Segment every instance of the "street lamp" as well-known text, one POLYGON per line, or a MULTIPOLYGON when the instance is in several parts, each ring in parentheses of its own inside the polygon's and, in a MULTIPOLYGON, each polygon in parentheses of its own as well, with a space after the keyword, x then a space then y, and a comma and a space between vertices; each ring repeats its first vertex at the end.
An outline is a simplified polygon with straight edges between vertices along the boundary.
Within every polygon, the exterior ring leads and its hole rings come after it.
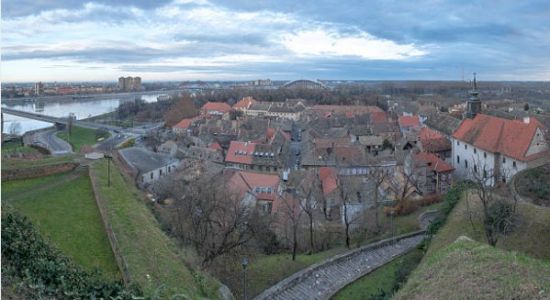
POLYGON ((246 278, 248 262, 248 258, 245 256, 243 258, 241 263, 243 268, 244 274, 243 282, 244 288, 244 300, 247 300, 247 285, 246 278))
POLYGON ((104 157, 107 158, 108 162, 108 187, 112 186, 111 185, 111 178, 110 163, 112 159, 112 156, 109 154, 104 154, 104 157))

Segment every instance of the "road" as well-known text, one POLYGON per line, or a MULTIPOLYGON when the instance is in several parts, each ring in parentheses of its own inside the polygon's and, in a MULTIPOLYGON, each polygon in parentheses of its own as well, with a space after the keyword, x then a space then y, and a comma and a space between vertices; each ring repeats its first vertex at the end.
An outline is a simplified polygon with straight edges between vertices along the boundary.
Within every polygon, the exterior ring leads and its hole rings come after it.
POLYGON ((259 300, 267 299, 278 300, 294 299, 313 300, 329 299, 341 289, 352 282, 413 249, 424 240, 424 231, 417 232, 391 239, 384 240, 367 246, 338 255, 323 262, 309 267, 292 275, 266 290, 254 299, 259 300))
POLYGON ((51 129, 44 131, 40 131, 34 134, 32 139, 32 143, 41 147, 48 149, 51 153, 53 155, 57 156, 72 153, 72 148, 70 144, 56 136, 56 130, 51 129))
POLYGON ((293 122, 291 132, 291 138, 289 156, 286 167, 288 169, 299 169, 301 161, 301 129, 298 124, 294 123, 293 122))

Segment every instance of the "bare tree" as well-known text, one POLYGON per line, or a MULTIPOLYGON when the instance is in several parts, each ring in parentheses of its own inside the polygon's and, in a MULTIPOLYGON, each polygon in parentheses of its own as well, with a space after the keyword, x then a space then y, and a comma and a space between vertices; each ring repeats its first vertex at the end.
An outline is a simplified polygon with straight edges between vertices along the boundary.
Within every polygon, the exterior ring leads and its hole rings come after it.
MULTIPOLYGON (((509 233, 512 229, 516 213, 517 201, 517 196, 512 197, 512 203, 504 197, 499 196, 495 192, 495 186, 501 178, 508 178, 508 170, 499 167, 498 171, 491 169, 485 164, 478 159, 473 158, 474 164, 473 168, 469 170, 470 177, 473 183, 473 189, 482 206, 482 218, 484 232, 488 243, 494 247, 497 243, 500 235, 509 233)), ((472 212, 469 210, 470 218, 472 212)))
POLYGON ((375 217, 376 233, 380 232, 381 227, 379 219, 379 189, 382 184, 386 178, 387 174, 385 170, 381 168, 376 168, 376 169, 369 173, 369 179, 373 181, 375 186, 374 197, 374 203, 375 217))
POLYGON ((296 196, 299 200, 298 202, 303 212, 307 217, 309 233, 310 255, 314 252, 315 248, 314 233, 314 229, 316 213, 318 209, 318 201, 320 201, 320 185, 317 174, 311 172, 303 174, 300 172, 295 172, 291 182, 296 183, 296 196))
POLYGON ((176 214, 175 219, 177 235, 185 241, 190 242, 202 256, 202 264, 207 265, 221 255, 228 253, 248 243, 254 236, 254 227, 253 223, 256 218, 256 213, 240 195, 228 192, 227 186, 222 176, 214 178, 207 177, 200 178, 187 185, 183 194, 176 203, 176 214))
MULTIPOLYGON (((352 210, 352 202, 354 202, 352 196, 354 192, 358 190, 358 185, 353 184, 349 181, 339 181, 340 190, 340 196, 342 211, 342 220, 344 224, 345 241, 347 249, 351 248, 351 233, 352 225, 357 223, 360 219, 361 221, 362 214, 352 210)), ((357 201, 361 200, 358 197, 357 201)))
POLYGON ((12 135, 17 135, 21 130, 21 124, 19 122, 13 121, 15 122, 11 122, 9 128, 9 133, 12 135))
POLYGON ((284 193, 281 197, 282 206, 280 211, 282 215, 283 220, 282 221, 284 226, 290 227, 292 238, 292 260, 294 261, 296 258, 297 249, 298 245, 298 230, 300 227, 303 214, 301 207, 296 198, 289 193, 284 193))

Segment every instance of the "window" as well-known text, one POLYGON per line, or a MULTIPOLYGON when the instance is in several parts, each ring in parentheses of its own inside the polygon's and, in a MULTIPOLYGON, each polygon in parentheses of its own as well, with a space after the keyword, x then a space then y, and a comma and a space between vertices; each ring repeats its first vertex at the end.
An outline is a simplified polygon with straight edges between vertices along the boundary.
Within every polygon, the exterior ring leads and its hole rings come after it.
POLYGON ((506 163, 506 158, 504 157, 503 156, 502 163, 506 163))
POLYGON ((460 142, 458 141, 456 143, 458 147, 460 144, 460 142))
POLYGON ((487 154, 488 153, 484 152, 484 158, 487 158, 487 154))
POLYGON ((171 166, 168 166, 168 171, 170 174, 171 170, 171 166))
POLYGON ((478 165, 474 164, 474 171, 477 175, 478 170, 477 172, 477 166, 478 165))
POLYGON ((517 168, 516 161, 513 161, 513 167, 516 168, 517 168))
POLYGON ((466 160, 464 161, 465 165, 465 168, 468 168, 468 161, 466 160))
POLYGON ((467 144, 464 144, 464 148, 467 149, 467 144))
POLYGON ((159 177, 162 176, 162 169, 159 169, 159 177))
POLYGON ((459 165, 460 161, 460 157, 461 156, 457 155, 457 162, 459 165))
POLYGON ((487 178, 487 172, 484 168, 483 173, 483 178, 487 178))
POLYGON ((473 150, 475 155, 477 153, 477 149, 475 148, 473 150))
POLYGON ((150 179, 154 179, 153 178, 154 175, 152 171, 150 174, 150 179))

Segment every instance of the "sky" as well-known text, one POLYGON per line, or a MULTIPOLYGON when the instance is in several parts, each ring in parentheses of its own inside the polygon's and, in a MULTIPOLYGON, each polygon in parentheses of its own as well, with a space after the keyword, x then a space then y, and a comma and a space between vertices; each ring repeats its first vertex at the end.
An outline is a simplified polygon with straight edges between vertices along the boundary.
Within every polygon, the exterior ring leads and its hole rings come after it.
POLYGON ((62 0, 1 0, 1 59, 0 78, 2 82, 69 81, 114 81, 121 76, 141 76, 143 81, 182 80, 250 80, 254 79, 291 80, 295 79, 388 80, 454 80, 469 79, 472 72, 477 72, 479 80, 550 80, 550 1, 510 1, 502 0, 480 1, 449 1, 427 0, 403 1, 386 0, 374 1, 345 0, 309 1, 283 0, 265 1, 225 0, 94 0, 90 1, 62 0))

